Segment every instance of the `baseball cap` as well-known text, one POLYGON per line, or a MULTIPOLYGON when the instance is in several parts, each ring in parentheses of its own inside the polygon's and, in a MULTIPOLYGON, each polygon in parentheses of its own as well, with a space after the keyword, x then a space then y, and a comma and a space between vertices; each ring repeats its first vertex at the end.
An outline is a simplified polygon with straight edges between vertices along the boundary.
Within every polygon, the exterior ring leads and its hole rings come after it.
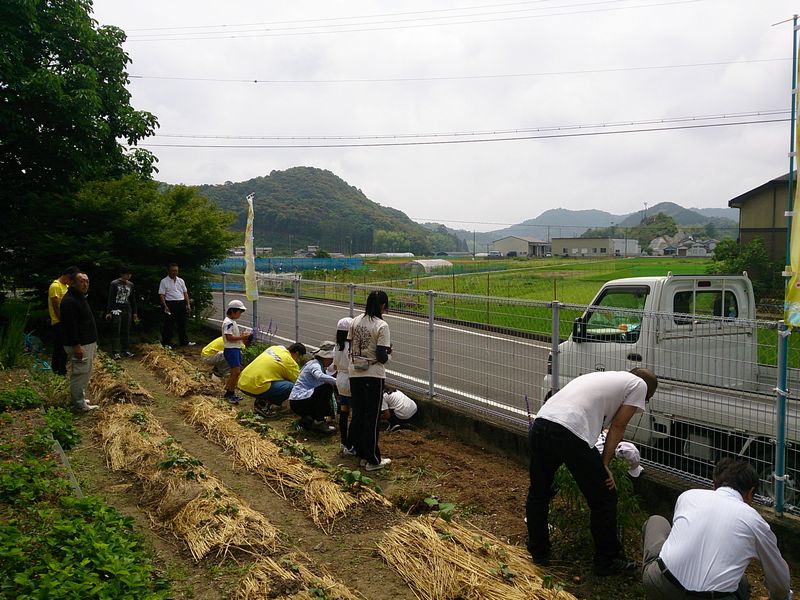
POLYGON ((243 311, 247 310, 245 304, 239 300, 232 300, 228 305, 228 309, 235 309, 243 311))

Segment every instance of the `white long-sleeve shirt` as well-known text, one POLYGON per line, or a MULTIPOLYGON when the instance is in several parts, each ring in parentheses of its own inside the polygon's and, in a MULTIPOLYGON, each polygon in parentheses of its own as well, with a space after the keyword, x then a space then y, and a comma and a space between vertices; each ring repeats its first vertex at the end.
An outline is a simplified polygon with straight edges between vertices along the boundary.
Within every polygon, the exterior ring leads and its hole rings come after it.
POLYGON ((694 489, 681 494, 676 503, 672 529, 660 552, 660 557, 668 569, 687 590, 732 592, 736 590, 745 570, 752 559, 758 559, 762 566, 771 600, 783 600, 789 597, 791 583, 789 569, 777 546, 776 538, 767 523, 754 508, 744 502, 738 491, 728 487, 722 487, 714 491, 694 489))

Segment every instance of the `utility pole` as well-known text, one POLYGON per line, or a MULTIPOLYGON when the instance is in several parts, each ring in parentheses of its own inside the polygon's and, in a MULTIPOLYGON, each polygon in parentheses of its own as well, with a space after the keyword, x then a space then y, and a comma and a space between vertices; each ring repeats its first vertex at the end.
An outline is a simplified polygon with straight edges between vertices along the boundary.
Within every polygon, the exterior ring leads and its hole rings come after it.
POLYGON ((476 247, 476 232, 477 231, 473 230, 473 245, 472 252, 473 260, 475 257, 477 245, 476 247))

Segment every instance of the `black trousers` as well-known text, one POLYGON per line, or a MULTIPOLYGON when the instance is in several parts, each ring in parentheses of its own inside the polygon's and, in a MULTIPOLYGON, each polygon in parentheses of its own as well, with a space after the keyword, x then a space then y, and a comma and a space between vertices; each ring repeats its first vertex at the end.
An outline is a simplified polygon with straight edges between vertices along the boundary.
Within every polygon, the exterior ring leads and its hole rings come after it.
POLYGON ((173 332, 177 327, 178 337, 180 345, 185 345, 189 342, 186 330, 186 325, 187 313, 185 300, 175 301, 166 300, 166 304, 171 314, 164 313, 164 319, 162 327, 162 345, 171 345, 173 336, 173 332))
POLYGON ((553 483, 556 471, 563 463, 567 467, 585 498, 590 509, 590 528, 594 543, 595 565, 608 565, 615 559, 622 556, 622 547, 617 536, 617 490, 609 490, 606 485, 607 473, 603 465, 600 453, 584 441, 561 425, 541 418, 536 418, 529 433, 530 453, 530 486, 526 506, 527 525, 529 538, 528 547, 535 561, 549 559, 550 545, 548 526, 548 515, 550 500, 555 494, 553 483))
POLYGON ((350 377, 352 400, 352 416, 349 431, 349 436, 358 456, 372 464, 377 464, 381 462, 381 456, 378 444, 379 428, 379 423, 383 393, 384 379, 371 377, 350 377))
MULTIPOLYGON (((332 411, 331 400, 333 393, 334 386, 330 384, 323 384, 315 388, 310 398, 299 400, 290 400, 289 405, 292 411, 302 418, 311 419, 314 421, 322 421, 325 417, 332 416, 332 411)), ((309 426, 314 423, 305 422, 309 426)))
POLYGON ((53 341, 53 349, 51 363, 51 368, 54 373, 61 375, 66 375, 67 355, 63 348, 62 331, 61 323, 56 323, 51 326, 53 341))

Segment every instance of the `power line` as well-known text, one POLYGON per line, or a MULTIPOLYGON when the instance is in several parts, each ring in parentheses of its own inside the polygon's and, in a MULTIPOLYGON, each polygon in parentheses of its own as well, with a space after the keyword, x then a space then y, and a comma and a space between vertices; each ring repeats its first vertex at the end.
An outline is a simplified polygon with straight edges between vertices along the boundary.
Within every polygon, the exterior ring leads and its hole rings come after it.
MULTIPOLYGON (((562 228, 567 229, 571 228, 598 229, 633 229, 639 226, 625 226, 614 224, 603 226, 575 225, 532 223, 518 223, 475 221, 444 219, 424 218, 408 216, 411 221, 429 223, 455 223, 479 225, 495 225, 499 226, 555 228, 562 228)), ((722 226, 714 225, 715 229, 720 230, 737 230, 739 225, 726 225, 722 226)), ((613 216, 623 216, 627 218, 639 212, 638 210, 627 214, 613 216)), ((683 225, 675 224, 680 228, 696 227, 699 225, 683 225)), ((488 234, 494 232, 476 232, 479 234, 488 234)), ((689 209, 684 209, 694 212, 698 211, 689 209)), ((706 216, 701 213, 697 212, 700 216, 706 216)), ((719 217, 709 217, 712 218, 721 218, 719 217)))
MULTIPOLYGON (((210 32, 211 36, 197 37, 174 37, 181 34, 170 34, 166 37, 160 34, 149 36, 130 37, 126 41, 133 42, 164 41, 187 41, 255 38, 264 37, 280 37, 291 36, 366 32, 422 28, 455 25, 479 24, 512 20, 565 16, 656 7, 702 2, 706 0, 670 0, 655 3, 626 7, 615 7, 587 10, 581 10, 540 15, 518 15, 486 19, 454 21, 434 23, 421 23, 409 25, 392 25, 399 21, 374 22, 367 25, 390 25, 386 27, 374 27, 358 28, 361 24, 351 24, 338 25, 329 27, 357 27, 348 29, 313 31, 290 31, 294 29, 308 29, 308 27, 300 27, 277 29, 273 31, 267 29, 268 33, 253 31, 254 35, 223 32, 216 33, 210 32)), ((469 17, 474 15, 463 15, 469 17)))
MULTIPOLYGON (((229 23, 193 26, 177 26, 142 28, 131 28, 126 31, 150 31, 183 30, 254 26, 277 25, 303 23, 339 21, 354 19, 364 19, 424 14, 443 13, 458 11, 475 10, 487 8, 496 8, 508 6, 515 6, 547 3, 555 0, 525 0, 527 1, 450 8, 388 13, 381 13, 366 15, 356 15, 310 19, 302 19, 275 21, 238 23, 229 23)), ((615 2, 624 0, 606 0, 606 2, 615 2)), ((587 4, 600 4, 605 2, 593 2, 587 4)), ((556 6, 550 8, 562 8, 556 6)))
POLYGON ((789 118, 772 119, 708 124, 685 125, 668 127, 657 127, 611 131, 586 132, 517 136, 492 138, 445 140, 410 141, 402 142, 371 142, 344 144, 235 144, 222 145, 218 144, 138 143, 142 147, 208 148, 212 149, 276 149, 299 148, 334 148, 367 147, 418 146, 495 142, 582 137, 620 134, 695 129, 769 123, 788 122, 789 118))
POLYGON ((353 140, 426 138, 437 137, 470 137, 552 131, 563 131, 581 129, 613 128, 624 126, 642 126, 647 125, 729 119, 739 119, 753 117, 764 117, 790 114, 790 110, 780 109, 708 115, 700 115, 666 118, 658 118, 635 121, 630 120, 606 123, 546 126, 485 131, 459 132, 442 132, 391 134, 315 136, 286 135, 282 136, 254 135, 249 136, 231 135, 157 133, 154 137, 167 138, 254 140, 353 140))
POLYGON ((225 78, 170 76, 128 75, 131 79, 227 83, 266 84, 318 84, 341 83, 380 83, 442 81, 535 77, 561 75, 577 75, 622 72, 722 66, 771 62, 783 62, 793 60, 789 57, 783 58, 753 59, 665 65, 651 65, 635 67, 614 67, 595 69, 582 69, 559 71, 548 71, 525 73, 471 75, 457 76, 370 78, 312 79, 289 79, 225 78))

